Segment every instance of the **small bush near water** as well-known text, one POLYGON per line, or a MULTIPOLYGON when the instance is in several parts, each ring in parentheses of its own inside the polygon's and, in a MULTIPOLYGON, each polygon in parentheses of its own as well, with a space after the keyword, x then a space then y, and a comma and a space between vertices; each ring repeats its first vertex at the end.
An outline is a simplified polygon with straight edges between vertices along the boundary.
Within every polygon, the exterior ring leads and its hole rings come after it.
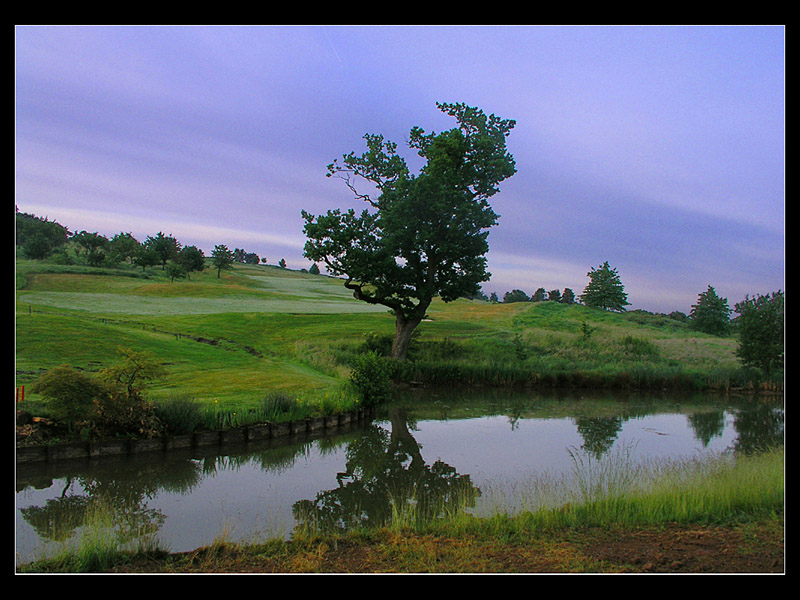
POLYGON ((203 419, 202 410, 198 402, 191 398, 183 397, 177 397, 159 403, 156 407, 156 415, 166 427, 168 433, 178 435, 192 433, 203 423, 203 419))

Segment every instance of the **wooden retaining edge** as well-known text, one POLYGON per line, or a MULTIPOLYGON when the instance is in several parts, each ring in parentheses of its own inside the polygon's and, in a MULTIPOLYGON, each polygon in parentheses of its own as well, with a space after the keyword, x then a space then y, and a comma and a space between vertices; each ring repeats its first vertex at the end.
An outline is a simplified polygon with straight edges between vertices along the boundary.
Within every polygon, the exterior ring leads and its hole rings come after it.
POLYGON ((371 418, 373 411, 368 408, 357 411, 322 417, 307 418, 298 421, 275 423, 262 423, 224 430, 205 431, 188 434, 146 439, 117 440, 67 443, 50 445, 24 446, 16 448, 16 458, 17 464, 106 457, 167 451, 230 444, 242 444, 270 439, 303 437, 371 418))

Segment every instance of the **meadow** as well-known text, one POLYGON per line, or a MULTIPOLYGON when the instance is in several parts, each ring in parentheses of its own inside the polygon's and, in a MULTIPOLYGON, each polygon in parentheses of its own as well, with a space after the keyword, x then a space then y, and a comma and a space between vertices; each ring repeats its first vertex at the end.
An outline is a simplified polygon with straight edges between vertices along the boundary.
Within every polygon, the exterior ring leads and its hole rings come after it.
MULTIPOLYGON (((16 271, 16 386, 29 386, 46 370, 61 365, 92 373, 108 366, 121 346, 147 352, 165 367, 165 377, 150 384, 147 395, 155 401, 181 397, 242 410, 255 408, 267 394, 278 392, 304 399, 344 393, 353 357, 370 349, 380 353, 394 332, 394 320, 387 310, 354 300, 339 279, 269 266, 239 264, 219 277, 214 269, 192 274, 191 279, 171 281, 159 267, 102 269, 18 259, 16 271)), ((409 360, 394 370, 396 380, 431 385, 527 385, 644 388, 682 387, 728 389, 746 384, 736 355, 736 336, 718 337, 692 331, 685 323, 664 316, 640 312, 614 314, 582 306, 548 302, 508 304, 462 299, 448 304, 435 300, 418 330, 409 360)), ((25 399, 38 400, 29 390, 25 399)))

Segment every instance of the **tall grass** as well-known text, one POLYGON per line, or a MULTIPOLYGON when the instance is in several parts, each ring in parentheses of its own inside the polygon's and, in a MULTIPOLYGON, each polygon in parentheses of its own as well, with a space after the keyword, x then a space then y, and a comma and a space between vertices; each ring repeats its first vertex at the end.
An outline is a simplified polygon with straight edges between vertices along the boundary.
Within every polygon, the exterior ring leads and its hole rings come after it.
POLYGON ((598 461, 590 457, 573 454, 575 476, 569 495, 572 500, 558 508, 548 508, 520 515, 520 525, 544 528, 570 526, 640 526, 671 522, 686 523, 722 523, 777 515, 784 510, 784 453, 782 448, 755 455, 715 454, 680 460, 633 461, 627 450, 608 460, 598 461))
POLYGON ((66 541, 55 554, 23 566, 22 571, 42 572, 44 571, 82 573, 103 572, 133 556, 146 554, 167 552, 161 546, 156 536, 159 525, 145 520, 121 514, 99 500, 90 506, 81 525, 73 537, 66 541))

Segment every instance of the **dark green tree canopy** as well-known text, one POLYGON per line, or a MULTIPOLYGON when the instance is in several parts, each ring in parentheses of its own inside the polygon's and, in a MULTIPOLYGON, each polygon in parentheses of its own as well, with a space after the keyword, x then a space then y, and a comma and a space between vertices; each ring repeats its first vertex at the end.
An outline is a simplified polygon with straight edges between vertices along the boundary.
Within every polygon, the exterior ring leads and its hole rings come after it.
POLYGON ((757 295, 752 298, 748 297, 735 305, 735 311, 740 315, 736 320, 739 336, 739 346, 736 352, 743 364, 754 366, 763 370, 765 374, 772 374, 783 368, 784 358, 784 292, 778 291, 767 295, 757 295))
POLYGON ((413 330, 422 319, 433 297, 438 295, 446 302, 478 293, 480 283, 489 279, 486 263, 488 229, 497 223, 498 217, 487 201, 500 190, 498 184, 516 172, 514 160, 506 148, 506 139, 516 122, 485 115, 482 110, 461 104, 437 103, 440 110, 456 119, 458 127, 439 133, 427 133, 419 127, 411 128, 408 145, 426 162, 417 175, 412 174, 403 158, 397 154, 397 145, 380 135, 365 134, 367 151, 359 156, 352 152, 328 166, 328 175, 341 178, 355 195, 370 206, 361 212, 335 209, 317 217, 302 210, 307 238, 304 255, 312 261, 325 263, 330 273, 347 278, 345 285, 360 300, 389 307, 397 317, 397 333, 392 353, 397 358, 405 358, 405 344, 413 330), (378 191, 377 197, 357 191, 357 180, 364 180, 378 191))
POLYGON ((145 241, 144 245, 153 249, 158 255, 164 269, 168 260, 175 260, 181 248, 181 245, 176 238, 171 235, 166 235, 159 231, 156 236, 148 236, 145 241))
POLYGON ((714 335, 724 335, 727 331, 731 310, 729 307, 727 299, 719 297, 713 287, 709 285, 706 292, 699 294, 697 304, 692 305, 691 311, 689 315, 689 323, 691 328, 703 332, 714 335))
POLYGON ((616 269, 612 269, 607 261, 597 269, 593 268, 587 275, 590 279, 581 296, 581 300, 585 306, 618 312, 624 312, 626 307, 629 303, 622 283, 616 269))

